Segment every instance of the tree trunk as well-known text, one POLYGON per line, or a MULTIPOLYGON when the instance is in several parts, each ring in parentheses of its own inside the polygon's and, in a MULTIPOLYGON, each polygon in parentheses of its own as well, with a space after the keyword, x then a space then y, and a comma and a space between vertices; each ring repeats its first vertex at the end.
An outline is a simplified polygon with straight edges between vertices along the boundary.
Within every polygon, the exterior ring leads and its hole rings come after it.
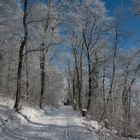
POLYGON ((88 99, 87 106, 87 110, 88 112, 90 107, 91 101, 92 89, 92 85, 91 81, 92 83, 91 74, 91 65, 89 52, 87 50, 88 55, 87 59, 88 57, 88 87, 89 85, 88 90, 88 99))
POLYGON ((27 42, 28 34, 28 29, 26 21, 26 19, 28 15, 27 7, 28 1, 29 0, 24 0, 24 12, 23 21, 24 33, 24 37, 22 41, 21 42, 19 53, 19 60, 18 65, 17 80, 17 85, 16 94, 16 98, 14 106, 15 110, 18 111, 19 109, 20 98, 21 92, 21 78, 22 72, 23 58, 23 53, 25 46, 27 42))
POLYGON ((98 66, 99 64, 98 59, 97 52, 95 52, 95 59, 91 66, 91 74, 90 76, 91 80, 90 78, 91 82, 90 80, 91 88, 90 86, 91 95, 89 101, 90 99, 89 109, 88 107, 89 112, 92 116, 93 118, 93 112, 96 112, 96 116, 94 113, 94 117, 96 117, 93 119, 97 119, 98 114, 99 110, 97 109, 99 109, 98 98, 99 93, 98 92, 99 87, 98 82, 99 68, 98 70, 99 66, 98 66))
POLYGON ((45 55, 46 51, 45 53, 44 43, 42 43, 41 53, 40 51, 41 55, 40 56, 40 65, 41 79, 41 90, 40 99, 39 106, 42 110, 43 106, 44 93, 45 87, 45 55))
POLYGON ((6 85, 7 89, 7 93, 10 97, 10 76, 11 66, 9 64, 8 71, 7 80, 6 85))
POLYGON ((75 85, 75 72, 73 75, 72 84, 73 96, 73 106, 76 111, 77 109, 76 96, 75 85))
MULTIPOLYGON (((46 61, 45 63, 46 57, 46 53, 47 53, 49 49, 49 45, 47 48, 45 45, 45 40, 44 42, 45 36, 49 27, 49 23, 50 13, 50 8, 49 10, 47 14, 48 19, 46 19, 46 23, 44 28, 44 32, 42 38, 43 38, 42 43, 40 49, 41 47, 40 54, 40 68, 41 82, 41 86, 40 97, 39 106, 42 110, 43 106, 44 93, 45 89, 45 73, 46 67, 45 69, 46 61)), ((49 7, 50 7, 50 3, 49 2, 49 7)))
POLYGON ((14 107, 16 110, 17 112, 19 108, 20 99, 21 89, 21 79, 22 69, 23 57, 24 45, 26 44, 25 41, 23 41, 20 47, 19 58, 18 68, 17 77, 17 84, 16 95, 16 99, 14 107))
POLYGON ((124 81, 124 87, 122 95, 122 101, 123 117, 123 134, 124 136, 128 136, 130 133, 130 129, 131 115, 130 110, 131 112, 131 90, 134 83, 136 79, 135 77, 137 73, 138 69, 139 71, 139 65, 134 72, 133 78, 132 79, 129 85, 128 86, 127 80, 128 82, 128 77, 129 71, 128 73, 129 64, 128 62, 128 65, 126 67, 124 81))
POLYGON ((74 63, 75 61, 74 66, 74 86, 73 84, 74 88, 74 92, 73 93, 75 94, 75 98, 77 109, 77 110, 81 110, 82 108, 81 98, 82 84, 82 65, 83 61, 82 63, 83 55, 83 44, 82 47, 82 51, 81 48, 79 50, 79 45, 81 45, 81 43, 80 41, 78 45, 74 45, 72 44, 73 53, 74 57, 74 63))
POLYGON ((105 119, 107 116, 106 117, 107 112, 107 108, 109 113, 110 119, 111 122, 112 118, 113 109, 112 104, 112 92, 114 84, 115 75, 116 71, 116 60, 117 54, 118 40, 118 24, 115 28, 115 44, 114 48, 113 57, 112 65, 113 67, 112 74, 110 82, 110 86, 108 95, 106 103, 102 114, 101 115, 101 121, 105 115, 105 119))
POLYGON ((130 117, 129 102, 129 97, 127 87, 124 87, 123 93, 122 96, 122 101, 123 115, 123 134, 124 136, 128 136, 129 132, 130 125, 130 121, 129 117, 130 117))
POLYGON ((65 68, 66 78, 68 86, 68 92, 70 100, 70 104, 74 107, 74 102, 72 88, 72 77, 70 67, 70 62, 67 62, 65 68))
MULTIPOLYGON (((28 57, 27 52, 25 57, 26 69, 26 95, 28 100, 29 96, 29 90, 28 92, 29 84, 29 75, 28 62, 28 57)), ((27 51, 27 44, 25 47, 26 53, 27 51)))
POLYGON ((103 102, 103 106, 105 106, 105 101, 106 103, 105 96, 105 82, 106 74, 105 70, 106 72, 106 67, 104 65, 103 71, 102 84, 102 90, 103 102))

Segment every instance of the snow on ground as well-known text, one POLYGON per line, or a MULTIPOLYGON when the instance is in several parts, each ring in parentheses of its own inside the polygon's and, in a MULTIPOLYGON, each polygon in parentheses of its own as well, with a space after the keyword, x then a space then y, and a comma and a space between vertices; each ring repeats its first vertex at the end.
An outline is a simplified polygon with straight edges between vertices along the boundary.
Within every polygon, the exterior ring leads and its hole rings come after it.
POLYGON ((113 133, 106 129, 102 129, 100 125, 95 121, 88 121, 84 119, 86 118, 81 117, 79 113, 73 110, 71 106, 65 106, 61 107, 58 109, 51 106, 48 106, 44 107, 44 110, 40 110, 38 107, 34 107, 29 105, 23 105, 23 109, 21 111, 22 114, 27 117, 29 121, 28 121, 21 115, 15 112, 12 108, 13 103, 15 103, 10 99, 6 99, 8 100, 2 99, 5 101, 1 101, 0 104, 0 140, 122 140, 113 133))

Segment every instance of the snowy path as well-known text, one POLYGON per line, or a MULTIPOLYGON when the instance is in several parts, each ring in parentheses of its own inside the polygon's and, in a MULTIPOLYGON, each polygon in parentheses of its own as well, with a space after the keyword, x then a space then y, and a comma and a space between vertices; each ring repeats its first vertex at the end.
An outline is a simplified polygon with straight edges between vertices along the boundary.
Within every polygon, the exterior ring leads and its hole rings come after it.
MULTIPOLYGON (((98 138, 94 135, 89 133, 89 131, 85 128, 84 127, 82 123, 83 118, 69 106, 65 106, 58 109, 48 112, 46 119, 46 124, 39 124, 26 122, 19 126, 15 124, 10 124, 12 123, 5 122, 6 124, 4 125, 2 130, 0 134, 0 140, 98 140, 98 138)), ((1 107, 0 110, 1 114, 4 116, 8 115, 7 111, 5 110, 1 107)))

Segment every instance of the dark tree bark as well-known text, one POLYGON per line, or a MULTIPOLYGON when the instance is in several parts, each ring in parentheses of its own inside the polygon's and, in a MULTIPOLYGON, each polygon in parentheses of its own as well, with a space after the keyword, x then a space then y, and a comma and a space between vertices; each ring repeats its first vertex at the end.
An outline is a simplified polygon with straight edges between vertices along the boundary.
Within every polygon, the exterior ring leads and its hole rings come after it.
MULTIPOLYGON (((28 100, 29 96, 29 90, 28 92, 29 84, 29 74, 28 61, 28 56, 26 52, 25 58, 26 72, 26 95, 28 100)), ((27 52, 27 44, 25 47, 25 51, 27 52)))
POLYGON ((92 96, 91 87, 92 89, 91 80, 92 82, 91 75, 91 63, 90 52, 89 43, 87 43, 87 41, 85 33, 83 31, 83 36, 84 44, 86 48, 86 54, 88 66, 88 97, 87 101, 88 99, 87 104, 87 111, 89 111, 89 109, 91 101, 91 94, 92 96))
POLYGON ((42 110, 43 106, 43 104, 42 106, 43 102, 44 95, 45 85, 45 53, 46 53, 44 48, 43 50, 44 46, 44 43, 42 43, 42 49, 40 53, 41 53, 40 59, 40 63, 41 77, 41 90, 40 99, 39 106, 42 110))
POLYGON ((17 79, 17 85, 16 94, 16 98, 14 106, 15 110, 18 111, 19 109, 20 100, 21 90, 21 77, 22 73, 23 59, 23 54, 25 46, 27 42, 28 34, 28 27, 27 22, 28 10, 27 6, 28 4, 28 0, 24 0, 24 10, 23 21, 24 33, 24 37, 22 41, 21 42, 19 53, 19 60, 18 64, 17 79))
POLYGON ((72 85, 73 97, 73 106, 75 110, 77 109, 76 98, 75 83, 76 79, 75 81, 75 71, 74 71, 72 79, 72 85))
MULTIPOLYGON (((92 100, 91 98, 94 91, 92 91, 92 80, 94 76, 93 75, 92 71, 94 71, 92 66, 94 65, 92 64, 93 62, 92 58, 94 53, 95 53, 96 49, 95 46, 98 42, 100 38, 101 34, 101 32, 96 34, 96 39, 95 37, 94 41, 92 41, 89 39, 93 37, 94 28, 96 21, 96 19, 94 24, 93 22, 92 28, 91 28, 89 36, 86 36, 86 32, 83 31, 83 39, 85 47, 85 51, 87 59, 88 75, 88 92, 87 105, 87 109, 88 113, 91 105, 91 100, 92 100)), ((96 78, 96 75, 95 76, 96 78)))
MULTIPOLYGON (((88 84, 89 88, 88 95, 87 110, 89 110, 91 102, 91 101, 92 89, 91 91, 92 87, 92 83, 91 85, 92 80, 91 75, 92 74, 91 71, 91 65, 90 54, 88 53, 88 57, 87 55, 88 61, 88 84)), ((89 52, 90 51, 86 51, 88 52, 89 52)))

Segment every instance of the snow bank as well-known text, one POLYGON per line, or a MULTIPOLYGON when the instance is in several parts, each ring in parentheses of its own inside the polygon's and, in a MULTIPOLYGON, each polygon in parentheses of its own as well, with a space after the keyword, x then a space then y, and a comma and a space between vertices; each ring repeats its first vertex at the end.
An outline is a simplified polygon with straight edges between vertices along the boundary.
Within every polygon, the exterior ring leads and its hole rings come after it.
POLYGON ((6 97, 0 96, 0 104, 1 106, 5 106, 11 109, 13 108, 14 104, 15 101, 13 99, 6 97))
MULTIPOLYGON (((15 112, 16 111, 12 108, 14 104, 14 100, 13 100, 9 98, 0 98, 0 125, 2 126, 3 125, 2 121, 6 124, 3 133, 1 128, 0 130, 0 135, 2 133, 4 137, 7 136, 7 140, 11 140, 15 140, 15 137, 19 139, 23 137, 24 138, 31 138, 35 140, 36 139, 37 140, 41 138, 47 138, 60 140, 66 136, 68 136, 72 139, 74 139, 79 140, 77 139, 86 140, 94 140, 92 139, 101 140, 127 140, 122 138, 117 135, 117 131, 115 129, 110 130, 103 127, 96 121, 90 120, 86 120, 86 118, 80 116, 79 112, 74 111, 71 106, 64 106, 59 108, 55 108, 55 107, 49 105, 44 107, 44 110, 42 110, 37 106, 33 106, 29 104, 25 103, 22 103, 22 108, 20 111, 23 115, 27 117, 31 122, 29 122, 21 115, 15 112), (7 134, 5 136, 5 132, 5 130, 7 134), (59 139, 58 135, 61 136, 59 139), (11 139, 11 134, 13 138, 11 139)), ((131 139, 126 139, 129 140, 131 139)))
POLYGON ((30 121, 38 123, 43 123, 44 121, 45 118, 46 120, 46 116, 44 115, 44 111, 40 109, 37 107, 33 107, 28 105, 24 105, 23 107, 22 105, 22 110, 19 111, 30 120, 30 121))

